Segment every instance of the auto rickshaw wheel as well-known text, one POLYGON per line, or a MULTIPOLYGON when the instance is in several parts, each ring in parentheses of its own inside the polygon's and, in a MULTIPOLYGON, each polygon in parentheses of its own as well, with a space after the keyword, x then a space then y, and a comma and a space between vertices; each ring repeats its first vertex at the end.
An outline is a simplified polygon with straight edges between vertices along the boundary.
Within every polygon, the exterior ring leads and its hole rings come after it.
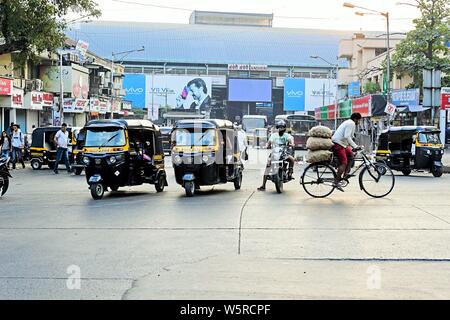
POLYGON ((184 183, 184 187, 186 194, 187 197, 193 197, 195 192, 195 183, 192 181, 188 181, 184 183))
POLYGON ((42 166, 42 164, 38 159, 35 159, 31 160, 31 166, 33 170, 40 170, 42 166))
POLYGON ((83 173, 83 168, 76 168, 74 172, 75 172, 75 175, 81 175, 82 171, 83 173))
POLYGON ((155 188, 157 192, 163 192, 165 187, 165 177, 163 175, 160 175, 159 179, 158 177, 158 180, 155 185, 155 188))
POLYGON ((403 175, 406 176, 410 175, 411 171, 410 169, 404 169, 406 170, 402 170, 403 175))
POLYGON ((239 190, 241 187, 243 175, 242 176, 242 172, 243 171, 239 170, 235 178, 234 179, 234 184, 235 190, 239 190))
POLYGON ((435 167, 432 169, 432 173, 434 177, 441 177, 443 173, 442 167, 435 167))
POLYGON ((92 183, 90 187, 92 197, 96 200, 100 199, 103 197, 105 189, 102 183, 92 183))

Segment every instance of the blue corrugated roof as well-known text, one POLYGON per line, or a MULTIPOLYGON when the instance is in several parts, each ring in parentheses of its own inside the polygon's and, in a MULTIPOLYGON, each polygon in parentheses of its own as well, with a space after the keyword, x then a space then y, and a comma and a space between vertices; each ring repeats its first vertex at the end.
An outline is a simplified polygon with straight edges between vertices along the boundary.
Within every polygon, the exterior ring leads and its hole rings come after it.
POLYGON ((118 52, 137 49, 145 45, 145 51, 130 54, 125 60, 130 61, 221 64, 261 64, 277 66, 329 67, 324 62, 318 59, 311 59, 310 55, 318 55, 331 62, 335 62, 338 54, 338 45, 340 39, 352 37, 352 31, 311 30, 306 29, 229 26, 124 22, 109 22, 103 21, 82 24, 76 29, 69 31, 67 35, 76 40, 80 39, 89 42, 89 50, 101 56, 109 58, 112 52, 118 52))

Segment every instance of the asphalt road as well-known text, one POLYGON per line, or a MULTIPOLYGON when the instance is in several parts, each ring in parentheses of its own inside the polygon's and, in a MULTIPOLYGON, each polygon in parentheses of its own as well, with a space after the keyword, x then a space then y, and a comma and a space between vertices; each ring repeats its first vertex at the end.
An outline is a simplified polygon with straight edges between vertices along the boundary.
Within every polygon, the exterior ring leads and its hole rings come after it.
POLYGON ((395 189, 387 198, 373 199, 360 191, 355 178, 343 193, 336 191, 327 199, 312 199, 301 188, 298 177, 303 167, 296 166, 296 180, 285 185, 285 193, 278 195, 269 181, 267 192, 257 192, 266 152, 253 150, 250 155, 252 162, 246 165, 242 189, 235 192, 232 184, 205 187, 194 198, 186 198, 183 189, 174 182, 172 170, 168 164, 169 185, 163 193, 156 193, 152 185, 124 188, 98 201, 92 200, 84 176, 67 175, 62 169, 57 176, 49 170, 33 171, 29 168, 14 171, 10 190, 0 201, 0 299, 284 299, 387 298, 450 299, 450 174, 437 179, 426 173, 417 173, 407 177, 397 175, 395 189))

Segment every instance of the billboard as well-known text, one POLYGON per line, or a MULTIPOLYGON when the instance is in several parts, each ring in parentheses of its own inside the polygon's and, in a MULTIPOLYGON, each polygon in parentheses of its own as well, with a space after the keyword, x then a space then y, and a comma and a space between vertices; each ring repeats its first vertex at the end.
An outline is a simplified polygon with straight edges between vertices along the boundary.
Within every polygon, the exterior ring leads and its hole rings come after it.
POLYGON ((392 90, 391 97, 392 103, 396 106, 409 106, 413 107, 419 105, 419 99, 420 91, 417 87, 417 89, 402 89, 392 90))
POLYGON ((211 108, 212 77, 196 76, 184 76, 162 75, 156 75, 154 76, 149 76, 150 88, 148 98, 150 101, 145 102, 148 105, 155 105, 159 108, 163 107, 167 107, 176 111, 187 111, 201 113, 209 112, 211 108))
POLYGON ((131 101, 132 107, 142 109, 145 107, 145 99, 146 81, 145 79, 146 75, 142 74, 125 74, 123 81, 123 88, 126 93, 124 99, 131 101))
MULTIPOLYGON (((360 113, 363 117, 367 117, 371 116, 371 97, 370 95, 355 99, 352 100, 352 112, 355 113, 360 113)), ((383 110, 384 112, 384 107, 383 110)))
POLYGON ((316 107, 318 107, 334 103, 336 94, 336 79, 324 79, 302 78, 286 78, 284 81, 284 111, 314 111, 316 107), (303 97, 301 94, 303 91, 303 97))
POLYGON ((239 102, 272 102, 272 79, 254 79, 232 78, 228 78, 228 101, 239 102))
POLYGON ((356 82, 351 82, 348 86, 348 97, 357 97, 361 95, 361 84, 362 83, 354 81, 356 82))
POLYGON ((45 66, 41 67, 41 78, 43 82, 45 91, 56 93, 60 93, 60 72, 62 75, 62 81, 63 91, 66 93, 71 93, 71 98, 78 98, 87 99, 89 92, 89 78, 88 69, 80 66, 73 65, 71 66, 64 66, 61 68, 57 66, 45 66))
POLYGON ((305 79, 301 78, 288 78, 284 80, 284 111, 305 111, 305 79))

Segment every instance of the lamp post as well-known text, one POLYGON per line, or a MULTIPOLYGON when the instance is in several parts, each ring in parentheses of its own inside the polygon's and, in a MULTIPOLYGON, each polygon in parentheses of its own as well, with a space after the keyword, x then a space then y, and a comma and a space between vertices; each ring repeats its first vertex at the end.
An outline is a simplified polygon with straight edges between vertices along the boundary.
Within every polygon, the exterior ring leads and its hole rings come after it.
POLYGON ((137 49, 120 52, 112 52, 111 59, 112 64, 111 73, 111 119, 113 119, 113 100, 115 95, 114 80, 114 60, 117 55, 119 55, 123 54, 122 59, 124 59, 127 55, 132 53, 135 52, 140 52, 145 50, 145 47, 143 46, 139 49, 137 49))
POLYGON ((386 88, 387 102, 391 101, 390 100, 390 35, 389 16, 389 12, 383 12, 363 7, 355 5, 351 3, 345 2, 342 6, 349 8, 355 8, 362 9, 368 11, 368 13, 364 12, 355 12, 355 14, 361 16, 373 14, 376 15, 380 15, 386 18, 386 25, 387 31, 386 35, 387 39, 387 65, 386 84, 386 88))
POLYGON ((334 64, 319 56, 310 56, 310 58, 315 59, 319 59, 325 62, 334 68, 335 68, 336 78, 336 84, 335 101, 334 120, 334 128, 336 131, 337 127, 337 118, 338 100, 338 82, 337 84, 338 78, 338 73, 339 67, 338 63, 334 64))

